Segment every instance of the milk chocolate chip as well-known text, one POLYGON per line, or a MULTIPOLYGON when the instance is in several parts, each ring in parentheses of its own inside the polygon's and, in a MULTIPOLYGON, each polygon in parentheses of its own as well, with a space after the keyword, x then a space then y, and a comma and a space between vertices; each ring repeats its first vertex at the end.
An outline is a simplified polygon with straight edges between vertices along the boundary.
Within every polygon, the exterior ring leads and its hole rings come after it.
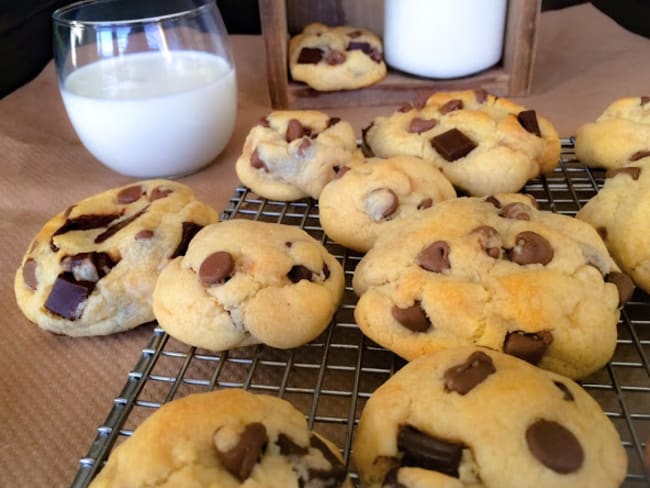
POLYGON ((452 367, 445 371, 443 378, 444 385, 447 391, 457 392, 461 395, 465 395, 482 382, 490 375, 496 372, 493 362, 490 356, 480 351, 476 351, 470 355, 464 363, 452 367))
POLYGON ((149 196, 149 200, 152 202, 159 199, 164 198, 166 198, 169 194, 173 193, 173 190, 165 188, 159 186, 154 188, 149 196))
POLYGON ((510 250, 509 255, 510 259, 514 262, 521 265, 534 264, 539 264, 546 265, 552 260, 554 253, 550 244, 543 236, 531 231, 525 231, 518 234, 515 239, 515 247, 510 250))
POLYGON ((470 234, 475 235, 478 237, 479 244, 482 250, 489 256, 495 259, 499 259, 501 256, 501 239, 497 230, 491 226, 483 225, 472 230, 470 234))
POLYGON ((529 333, 520 330, 511 332, 506 335, 502 350, 507 354, 517 357, 531 364, 536 365, 540 362, 548 347, 553 342, 553 337, 551 332, 545 330, 534 333, 529 333))
POLYGON ((378 221, 387 218, 395 213, 399 206, 399 200, 396 194, 389 188, 377 188, 368 194, 365 201, 365 211, 373 220, 378 221))
POLYGON ((78 319, 82 316, 83 309, 80 305, 84 304, 95 287, 95 282, 89 281, 76 281, 72 273, 65 272, 58 275, 55 281, 45 304, 45 308, 51 312, 64 318, 73 321, 78 319))
POLYGON ((486 102, 488 98, 488 92, 484 89, 475 89, 474 92, 477 103, 482 104, 486 102))
POLYGON ((233 436, 232 432, 227 432, 228 427, 225 426, 216 431, 214 435, 214 444, 216 448, 217 456, 228 472, 242 481, 246 480, 264 452, 268 439, 266 428, 262 423, 255 422, 246 425, 240 435, 237 444, 231 448, 225 451, 220 448, 221 441, 220 436, 233 436))
POLYGON ((178 256, 185 254, 190 242, 195 235, 203 228, 203 226, 192 222, 182 222, 182 233, 180 241, 177 247, 170 257, 172 259, 178 256))
POLYGON ((635 285, 629 276, 621 272, 613 271, 608 274, 605 278, 606 282, 615 284, 617 288, 619 297, 619 302, 618 306, 621 307, 630 300, 634 292, 635 285))
POLYGON ((465 156, 473 150, 478 145, 470 139, 463 133, 459 130, 454 128, 436 136, 431 139, 431 143, 434 149, 448 162, 452 162, 465 156))
POLYGON ((135 240, 146 240, 150 239, 154 236, 154 232, 148 229, 144 229, 139 231, 134 236, 135 240))
POLYGON ((420 252, 416 259, 416 263, 421 267, 426 270, 438 273, 450 268, 449 256, 450 248, 446 241, 435 241, 420 252))
POLYGON ((205 258, 199 268, 199 278, 203 284, 208 286, 210 285, 224 283, 227 278, 230 277, 234 269, 234 259, 230 253, 223 251, 213 253, 205 258))
POLYGON ((426 332, 432 325, 423 308, 420 301, 415 301, 414 305, 403 309, 398 307, 397 305, 393 306, 391 313, 395 320, 408 329, 414 332, 426 332))
POLYGON ((30 258, 24 262, 22 270, 23 280, 26 286, 32 290, 36 290, 38 285, 36 274, 36 270, 37 264, 35 260, 30 258))
POLYGON ((341 64, 345 62, 346 58, 345 54, 340 51, 335 49, 331 49, 328 53, 325 59, 326 63, 333 66, 341 64))
POLYGON ((416 429, 411 426, 406 425, 399 427, 397 443, 399 451, 403 453, 403 457, 401 462, 402 466, 415 467, 436 471, 458 478, 459 476, 458 469, 462 455, 463 444, 457 443, 435 438, 416 429))
POLYGON ((256 169, 262 169, 266 172, 268 173, 269 169, 265 162, 259 157, 258 149, 256 148, 251 155, 250 162, 251 166, 256 169))
POLYGON ((302 138, 305 132, 301 123, 296 119, 290 119, 287 126, 286 135, 286 141, 290 142, 296 139, 302 138))
POLYGON ((640 176, 641 168, 637 167, 624 167, 618 168, 608 169, 606 173, 606 178, 612 178, 620 174, 628 175, 634 180, 638 180, 639 176, 640 176))
POLYGON ((584 453, 580 443, 573 433, 555 421, 540 419, 529 426, 526 432, 526 439, 528 447, 533 456, 545 466, 554 471, 561 474, 568 474, 576 471, 582 466, 584 459, 584 453))
POLYGON ((499 216, 506 218, 518 220, 530 220, 530 213, 531 208, 523 203, 515 202, 516 203, 511 203, 502 208, 501 213, 500 211, 499 216))
POLYGON ((312 281, 313 276, 313 272, 306 267, 302 265, 294 265, 288 273, 287 275, 292 283, 297 283, 302 280, 312 281))
POLYGON ((303 47, 300 52, 297 59, 297 64, 318 64, 323 56, 323 52, 320 48, 315 48, 303 47))
POLYGON ((439 108, 439 112, 444 115, 450 112, 463 109, 464 107, 463 101, 459 99, 452 99, 447 102, 440 107, 439 108))
POLYGON ((437 125, 437 119, 425 119, 416 117, 411 120, 409 127, 408 132, 420 134, 421 133, 427 131, 431 129, 437 125))
POLYGON ((517 116, 517 118, 522 127, 528 132, 533 134, 541 138, 541 134, 535 110, 526 110, 521 112, 517 116))
POLYGON ((629 160, 632 162, 650 156, 650 150, 642 150, 636 152, 630 156, 629 160))
POLYGON ((144 189, 139 185, 128 187, 122 190, 118 193, 117 198, 118 203, 123 204, 127 204, 132 203, 136 201, 144 194, 144 189))

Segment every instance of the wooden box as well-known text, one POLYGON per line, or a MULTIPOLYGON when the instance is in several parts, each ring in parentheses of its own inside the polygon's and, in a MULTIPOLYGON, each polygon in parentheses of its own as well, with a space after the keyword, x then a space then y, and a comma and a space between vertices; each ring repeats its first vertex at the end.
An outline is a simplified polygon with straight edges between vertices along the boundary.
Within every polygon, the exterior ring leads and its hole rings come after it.
MULTIPOLYGON (((295 82, 290 79, 288 67, 288 40, 295 32, 290 32, 287 16, 287 0, 259 0, 260 17, 266 52, 269 91, 273 108, 278 109, 326 108, 348 106, 393 105, 427 95, 436 90, 464 89, 481 87, 498 96, 526 96, 530 90, 535 50, 537 26, 541 7, 541 0, 509 0, 508 5, 502 60, 496 65, 473 76, 446 80, 429 79, 410 75, 389 69, 387 77, 376 85, 356 90, 329 92, 319 92, 300 82, 295 82)), ((340 11, 329 14, 322 11, 329 6, 327 1, 316 2, 320 9, 314 9, 314 3, 295 0, 292 5, 303 5, 301 19, 303 26, 312 21, 345 23, 346 18, 340 11), (315 16, 310 19, 306 18, 310 13, 315 16), (306 7, 311 3, 311 11, 306 7)), ((292 30, 301 29, 293 15, 292 30)), ((341 2, 330 2, 334 7, 341 2)), ((360 27, 373 27, 356 23, 360 27)))

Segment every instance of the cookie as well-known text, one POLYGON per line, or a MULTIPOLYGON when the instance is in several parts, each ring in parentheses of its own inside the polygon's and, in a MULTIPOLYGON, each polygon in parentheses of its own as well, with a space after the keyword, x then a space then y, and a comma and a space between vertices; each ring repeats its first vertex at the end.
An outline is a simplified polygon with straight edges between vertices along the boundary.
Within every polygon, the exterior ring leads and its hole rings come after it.
POLYGON ((618 168, 608 170, 604 186, 577 214, 577 218, 586 221, 594 227, 603 239, 611 255, 623 270, 630 275, 636 284, 650 294, 650 237, 647 230, 650 219, 650 156, 618 168))
POLYGON ((318 111, 276 111, 261 120, 248 134, 241 154, 236 163, 236 172, 242 183, 261 196, 271 199, 283 201, 291 201, 306 197, 318 198, 323 187, 334 178, 337 170, 344 165, 352 165, 352 161, 361 157, 361 153, 357 148, 353 127, 347 122, 318 111))
POLYGON ((455 488, 474 486, 496 488, 522 486, 558 488, 563 487, 619 487, 626 475, 627 457, 616 429, 591 396, 571 379, 536 368, 514 357, 485 348, 471 346, 446 350, 419 358, 405 366, 374 392, 363 409, 353 445, 353 458, 359 473, 362 488, 387 487, 411 488, 432 486, 455 488))
POLYGON ((175 259, 162 271, 154 291, 153 302, 154 314, 160 325, 172 336, 191 345, 217 351, 253 344, 262 343, 278 348, 290 348, 302 345, 317 337, 328 325, 342 298, 344 279, 342 267, 323 245, 300 228, 293 226, 240 219, 233 219, 206 227, 196 235, 185 256, 175 259))
POLYGON ((168 180, 147 180, 109 190, 78 202, 49 220, 34 238, 15 276, 14 287, 18 305, 27 318, 42 328, 56 333, 77 336, 103 335, 124 331, 153 320, 152 293, 160 270, 172 259, 184 253, 191 238, 203 226, 218 221, 218 212, 197 200, 190 187, 168 180))
POLYGON ((594 121, 577 128, 575 140, 575 153, 577 158, 586 165, 592 167, 616 168, 650 155, 650 96, 623 98, 615 101, 594 121))
POLYGON ((366 29, 348 26, 329 27, 320 23, 313 23, 306 26, 302 33, 291 38, 289 44, 289 62, 290 74, 294 81, 302 81, 317 91, 352 90, 372 85, 385 78, 387 71, 383 56, 382 43, 378 36, 366 29))
POLYGON ((338 449, 325 438, 309 430, 304 415, 287 401, 267 395, 256 395, 237 388, 193 394, 166 404, 147 418, 128 439, 111 453, 108 462, 90 486, 94 488, 122 486, 137 487, 166 487, 179 486, 232 488, 240 486, 278 488, 296 487, 313 488, 352 488, 338 449))
POLYGON ((613 354, 616 344, 619 308, 630 295, 633 283, 616 265, 596 231, 586 223, 569 216, 537 210, 532 199, 520 194, 502 194, 485 198, 467 197, 443 201, 382 234, 357 266, 353 279, 354 290, 360 297, 354 313, 357 324, 368 337, 408 360, 424 354, 447 348, 475 344, 503 351, 572 378, 582 378, 603 367, 613 354))
POLYGON ((398 156, 388 159, 372 158, 353 168, 343 166, 339 171, 338 176, 323 189, 319 198, 319 212, 321 225, 330 238, 349 248, 363 252, 371 248, 378 235, 396 223, 409 218, 413 215, 439 202, 456 196, 453 187, 440 171, 428 162, 419 158, 404 156, 398 156))
POLYGON ((400 155, 416 156, 431 161, 457 187, 474 196, 484 196, 497 193, 519 191, 529 179, 553 170, 559 164, 560 144, 558 133, 551 123, 533 110, 529 110, 504 98, 498 98, 482 90, 452 92, 438 92, 429 97, 424 104, 406 104, 391 116, 379 116, 363 131, 365 143, 374 155, 385 158, 400 155))

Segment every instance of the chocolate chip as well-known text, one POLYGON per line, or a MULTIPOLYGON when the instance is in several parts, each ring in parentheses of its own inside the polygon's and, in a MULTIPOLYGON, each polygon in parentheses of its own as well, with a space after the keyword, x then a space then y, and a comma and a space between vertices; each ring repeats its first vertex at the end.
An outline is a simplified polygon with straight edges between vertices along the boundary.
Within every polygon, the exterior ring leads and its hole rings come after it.
POLYGON ((558 423, 550 420, 540 419, 529 426, 526 432, 526 439, 528 447, 533 456, 545 466, 554 471, 561 474, 568 474, 576 471, 582 466, 584 459, 584 452, 579 442, 573 433, 558 423))
POLYGON ((457 392, 461 395, 465 395, 482 382, 490 375, 496 372, 493 362, 490 356, 480 351, 476 351, 469 356, 464 363, 452 367, 445 371, 443 378, 444 385, 447 391, 457 392))
POLYGON ((551 261, 554 255, 553 249, 548 241, 540 235, 531 231, 525 231, 518 234, 515 239, 515 247, 510 250, 509 257, 512 261, 520 265, 537 264, 546 265, 551 261))
POLYGON ((469 154, 477 145, 463 133, 459 130, 454 128, 436 136, 431 139, 431 143, 434 149, 448 162, 452 162, 469 154))
POLYGON ((98 244, 103 242, 134 221, 142 215, 148 210, 148 206, 142 209, 133 215, 127 218, 108 227, 105 231, 100 234, 95 238, 94 242, 98 244))
POLYGON ((436 241, 423 249, 418 255, 415 262, 422 268, 434 272, 439 273, 450 268, 449 256, 450 248, 446 241, 436 241))
POLYGON ((154 232, 151 230, 147 229, 143 229, 138 232, 134 235, 135 240, 146 240, 150 239, 154 236, 154 232))
POLYGON ((237 444, 229 450, 225 451, 221 450, 218 444, 219 429, 215 434, 215 445, 218 458, 228 472, 242 481, 247 479, 263 453, 268 440, 266 429, 262 423, 256 422, 246 425, 240 435, 237 444))
POLYGON ((367 195, 365 202, 365 211, 373 220, 378 221, 389 217, 395 213, 399 206, 399 200, 394 191, 388 188, 376 188, 367 195))
POLYGON ((294 265, 288 273, 287 276, 292 283, 297 283, 302 280, 312 281, 313 276, 313 272, 306 267, 302 265, 294 265))
POLYGON ((290 142, 296 139, 302 138, 304 134, 304 130, 302 124, 296 119, 290 119, 287 126, 286 135, 286 141, 290 142))
POLYGON ((301 446, 293 441, 289 436, 283 433, 279 433, 277 439, 275 443, 279 446, 281 454, 285 456, 305 456, 308 452, 308 448, 301 446))
POLYGON ((266 172, 268 173, 269 169, 265 162, 259 157, 258 149, 257 148, 252 152, 251 156, 250 161, 251 166, 256 169, 262 169, 266 172))
POLYGON ((24 282, 26 286, 32 290, 36 290, 38 285, 38 281, 36 275, 36 270, 37 264, 35 260, 31 258, 28 258, 23 265, 22 272, 24 282))
POLYGON ((628 175, 634 180, 638 180, 639 176, 640 176, 641 168, 637 167, 624 167, 620 168, 615 168, 607 170, 606 174, 606 178, 612 178, 620 174, 628 175))
POLYGON ((554 385, 563 393, 563 400, 570 401, 574 401, 574 397, 573 395, 567 386, 563 383, 559 381, 553 381, 554 385))
POLYGON ((300 52, 297 59, 297 64, 318 64, 323 56, 323 52, 320 48, 315 48, 303 47, 300 52))
POLYGON ((228 277, 230 277, 234 269, 234 259, 230 253, 224 251, 220 251, 211 254, 204 259, 199 268, 198 274, 201 282, 206 286, 223 283, 228 277))
POLYGON ((649 156, 650 156, 650 150, 642 150, 636 152, 630 156, 629 161, 633 162, 649 156))
POLYGON ((268 119, 265 117, 260 117, 262 118, 258 119, 257 125, 267 128, 270 128, 270 124, 268 119))
POLYGON ((61 267, 63 271, 71 273, 76 281, 81 281, 96 282, 109 273, 112 268, 118 263, 113 260, 109 254, 102 252, 88 252, 65 256, 61 261, 61 267))
POLYGON ((344 175, 350 170, 350 167, 344 165, 344 166, 339 167, 336 171, 334 179, 339 179, 344 175))
POLYGON ((484 201, 491 203, 492 205, 498 209, 502 208, 502 204, 501 203, 496 197, 491 195, 491 196, 486 197, 484 201))
POLYGON ((526 110, 521 112, 517 116, 518 121, 521 125, 526 131, 539 137, 541 137, 541 134, 535 110, 526 110))
POLYGON ((173 190, 165 188, 159 186, 154 188, 151 192, 149 196, 149 200, 152 202, 159 199, 164 198, 166 198, 169 194, 173 193, 173 190))
POLYGON ((482 104, 486 102, 488 98, 488 93, 486 90, 481 88, 482 89, 475 89, 474 92, 476 101, 480 104, 482 104))
POLYGON ((346 57, 344 53, 340 51, 335 49, 331 49, 328 53, 325 59, 326 63, 333 66, 338 65, 345 63, 346 57))
POLYGON ((425 198, 418 204, 417 209, 420 210, 426 209, 431 207, 433 205, 433 201, 432 198, 425 198))
POLYGON ((356 38, 361 36, 362 34, 363 33, 359 30, 355 30, 355 31, 348 32, 346 35, 351 38, 356 38))
POLYGON ((127 204, 132 203, 138 200, 144 193, 144 189, 140 185, 128 187, 122 190, 118 193, 117 198, 118 203, 123 204, 127 204))
POLYGON ((312 433, 310 440, 310 446, 315 449, 321 452, 323 456, 330 464, 330 469, 320 469, 308 468, 308 480, 319 480, 318 485, 327 488, 340 487, 347 477, 347 471, 345 467, 322 440, 312 433))
POLYGON ((605 280, 606 282, 615 284, 617 288, 619 296, 619 301, 618 306, 621 307, 631 299, 634 292, 635 285, 629 276, 621 272, 613 271, 605 276, 605 280))
POLYGON ((460 443, 451 442, 433 437, 416 429, 411 426, 406 425, 399 428, 398 433, 397 443, 399 451, 404 453, 401 462, 402 466, 415 467, 436 471, 458 478, 459 477, 458 468, 460 464, 464 445, 460 443))
POLYGON ((649 102, 650 102, 650 96, 641 96, 640 99, 640 105, 643 106, 649 102))
POLYGON ((195 235, 203 228, 203 226, 192 222, 182 222, 182 231, 181 238, 177 247, 174 251, 170 257, 171 260, 178 256, 185 255, 190 242, 195 235))
POLYGON ((529 333, 520 330, 507 333, 503 346, 503 351, 508 354, 517 357, 534 365, 536 365, 540 362, 548 347, 553 342, 553 337, 551 332, 545 330, 534 333, 529 333))
POLYGON ((416 117, 411 120, 409 127, 408 132, 420 134, 421 133, 429 130, 437 125, 437 119, 425 119, 416 117))
POLYGON ((529 211, 531 210, 530 207, 522 203, 517 202, 508 204, 503 208, 499 214, 499 216, 510 219, 521 220, 530 220, 530 216, 529 211))
POLYGON ((598 227, 596 230, 599 235, 602 238, 600 239, 606 240, 608 235, 608 232, 606 227, 598 227))
POLYGON ((408 329, 414 332, 426 332, 432 325, 423 308, 420 301, 415 301, 414 305, 403 309, 398 307, 397 305, 393 306, 391 313, 395 320, 408 329))
POLYGON ((450 112, 463 109, 464 107, 463 101, 459 99, 452 99, 444 104, 438 109, 441 114, 446 114, 450 112))
POLYGON ((80 306, 85 303, 88 298, 95 287, 95 282, 89 281, 76 281, 72 273, 65 272, 58 275, 53 285, 49 295, 45 303, 45 308, 51 312, 64 318, 73 321, 79 319, 84 309, 80 306))
POLYGON ((478 236, 479 244, 484 252, 489 256, 495 259, 499 259, 501 256, 501 239, 497 230, 493 227, 485 225, 477 227, 470 232, 470 234, 478 236))

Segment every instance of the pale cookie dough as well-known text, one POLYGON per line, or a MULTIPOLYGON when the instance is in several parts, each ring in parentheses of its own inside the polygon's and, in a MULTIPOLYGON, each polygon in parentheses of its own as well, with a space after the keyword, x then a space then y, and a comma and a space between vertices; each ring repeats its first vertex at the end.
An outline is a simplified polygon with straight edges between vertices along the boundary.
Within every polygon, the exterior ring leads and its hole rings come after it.
POLYGON ((591 224, 601 236, 614 259, 625 272, 630 275, 636 284, 650 294, 650 234, 647 227, 650 222, 650 157, 645 157, 633 163, 629 163, 623 167, 608 170, 604 186, 578 213, 577 217, 591 224))
POLYGON ((369 250, 375 242, 377 236, 396 223, 409 218, 413 215, 442 201, 456 196, 453 187, 440 171, 428 162, 419 158, 404 156, 400 156, 387 159, 373 158, 353 168, 343 167, 339 170, 338 176, 323 189, 319 199, 319 212, 321 225, 330 238, 349 248, 363 252, 369 250))
POLYGON ((623 98, 615 101, 600 115, 596 121, 585 124, 576 130, 575 147, 575 153, 577 158, 586 165, 592 167, 616 168, 650 155, 650 96, 623 98))
POLYGON ((128 439, 111 453, 108 462, 90 486, 94 488, 109 487, 126 487, 135 488, 156 487, 233 488, 237 487, 260 488, 353 488, 338 450, 329 440, 309 430, 303 414, 287 401, 267 395, 256 395, 237 388, 190 395, 164 405, 144 421, 128 439))
POLYGON ((438 92, 429 97, 425 104, 405 105, 392 115, 378 117, 363 131, 365 143, 377 157, 387 157, 402 155, 416 156, 431 161, 458 188, 474 196, 481 196, 504 192, 515 192, 521 189, 529 179, 551 171, 559 164, 560 148, 559 136, 551 123, 533 110, 529 110, 504 98, 498 98, 482 90, 468 90, 455 92, 438 92))
POLYGON ((361 488, 415 488, 434 487, 457 488, 468 487, 485 488, 529 487, 540 488, 618 488, 626 476, 627 457, 616 429, 591 396, 571 379, 536 368, 518 359, 486 348, 461 347, 422 357, 408 364, 375 391, 363 409, 353 445, 353 458, 360 475, 361 488))
POLYGON ((619 270, 596 231, 586 223, 568 216, 537 210, 532 199, 520 194, 503 194, 484 198, 461 198, 443 201, 382 234, 357 266, 353 280, 354 290, 360 297, 354 313, 357 323, 367 336, 408 360, 427 353, 470 344, 484 345, 517 356, 541 367, 575 378, 582 378, 603 367, 613 354, 616 344, 619 308, 632 294, 633 282, 619 270))
POLYGON ((276 111, 261 120, 248 134, 241 154, 236 163, 236 172, 242 183, 261 196, 271 199, 283 201, 291 201, 306 197, 318 198, 323 187, 332 180, 340 166, 353 165, 355 160, 361 159, 361 154, 356 145, 356 137, 351 125, 337 117, 331 117, 323 112, 307 111, 276 111))
POLYGON ((172 336, 191 345, 217 351, 258 343, 284 349, 300 346, 315 338, 328 326, 342 298, 344 283, 343 268, 323 245, 301 229, 294 226, 239 219, 233 219, 206 227, 193 240, 185 256, 174 260, 163 270, 154 290, 154 313, 160 325, 172 336))
POLYGON ((172 259, 184 253, 191 238, 201 227, 218 221, 218 212, 197 200, 188 186, 168 180, 147 180, 109 190, 78 202, 49 220, 34 238, 15 276, 14 286, 17 303, 27 318, 42 328, 56 333, 77 336, 103 335, 123 331, 153 320, 152 294, 159 272, 172 259))
POLYGON ((312 23, 305 27, 302 33, 291 38, 289 45, 289 64, 292 80, 301 81, 318 91, 350 90, 369 86, 385 78, 387 71, 383 56, 383 49, 381 39, 373 33, 365 29, 347 26, 331 27, 318 23, 312 23))

